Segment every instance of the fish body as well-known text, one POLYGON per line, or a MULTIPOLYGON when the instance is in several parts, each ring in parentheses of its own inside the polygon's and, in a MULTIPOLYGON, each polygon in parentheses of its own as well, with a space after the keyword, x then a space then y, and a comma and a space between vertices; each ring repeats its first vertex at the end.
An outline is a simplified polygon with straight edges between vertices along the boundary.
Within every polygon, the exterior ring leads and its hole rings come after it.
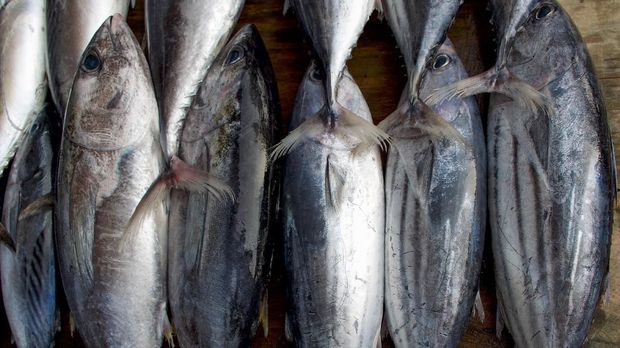
POLYGON ((174 325, 181 347, 240 347, 249 345, 258 325, 260 301, 266 290, 267 278, 271 264, 271 250, 270 231, 274 229, 275 211, 279 182, 276 167, 269 166, 268 149, 276 143, 279 118, 279 107, 276 84, 268 54, 256 27, 248 25, 241 29, 221 51, 203 81, 189 111, 184 125, 179 152, 179 157, 191 166, 206 171, 224 181, 233 191, 236 198, 234 203, 212 195, 179 190, 171 191, 169 234, 169 296, 174 325))
POLYGON ((116 12, 126 16, 128 11, 130 0, 49 0, 47 10, 47 72, 51 94, 55 104, 63 118, 70 93, 73 80, 79 65, 81 56, 94 34, 105 20, 116 12))
POLYGON ((411 100, 418 97, 420 85, 424 72, 427 71, 428 64, 446 37, 446 33, 452 23, 463 0, 383 0, 383 7, 385 15, 403 55, 409 76, 409 95, 411 100))
MULTIPOLYGON (((344 136, 332 136, 304 142, 284 159, 284 169, 282 210, 284 227, 284 258, 288 283, 287 288, 289 307, 287 314, 287 326, 297 347, 374 347, 379 339, 383 308, 384 222, 384 200, 381 158, 377 146, 367 147, 359 153, 359 138, 344 136)), ((315 64, 309 68, 299 89, 290 125, 291 129, 305 121, 320 109, 325 102, 323 82, 320 68, 315 64)), ((347 72, 339 83, 338 102, 369 121, 371 116, 361 92, 347 72)))
MULTIPOLYGON (((463 136, 461 141, 446 137, 439 137, 416 124, 417 119, 429 112, 423 109, 410 113, 408 118, 388 130, 393 139, 387 158, 385 191, 386 197, 386 226, 385 305, 388 328, 396 347, 456 347, 468 323, 475 298, 481 264, 486 218, 486 162, 484 138, 480 116, 475 99, 453 99, 436 106, 433 110, 463 136)), ((466 72, 450 42, 446 40, 421 82, 420 96, 424 98, 434 89, 466 77, 466 72)), ((406 89, 400 104, 406 108, 409 101, 406 89)))
POLYGON ((56 322, 57 311, 56 298, 56 265, 54 249, 52 213, 51 209, 19 221, 18 217, 23 210, 37 200, 52 193, 52 180, 53 153, 50 133, 49 114, 43 110, 38 116, 16 154, 10 173, 4 200, 2 220, 15 243, 16 251, 12 251, 5 247, 0 247, 0 274, 4 304, 13 337, 17 347, 42 347, 47 348, 51 346, 57 329, 56 322))
POLYGON ((163 324, 166 310, 165 272, 166 258, 166 233, 167 220, 163 204, 157 204, 141 224, 134 238, 123 238, 130 218, 140 199, 163 169, 164 162, 159 140, 159 127, 157 107, 146 60, 137 41, 122 16, 117 14, 106 20, 95 34, 84 53, 74 81, 65 119, 57 180, 58 195, 56 209, 57 222, 56 237, 60 269, 67 300, 81 336, 88 347, 155 347, 161 345, 163 324))
POLYGON ((46 29, 45 18, 46 0, 6 0, 0 2, 0 68, 0 98, 2 102, 0 109, 0 176, 8 165, 36 116, 43 109, 47 90, 45 72, 46 29))
POLYGON ((156 94, 159 104, 163 127, 162 132, 166 156, 176 155, 184 121, 188 109, 207 71, 220 50, 224 46, 236 23, 244 4, 245 0, 208 0, 204 1, 186 0, 177 1, 169 0, 146 0, 146 27, 150 65, 156 94))
MULTIPOLYGON (((509 23, 515 19, 506 17, 506 6, 533 9, 519 25, 506 59, 506 67, 515 77, 537 89, 549 102, 552 113, 530 109, 502 95, 492 94, 489 113, 488 136, 489 180, 489 208, 495 265, 499 315, 519 347, 578 347, 583 345, 608 272, 613 210, 616 190, 615 166, 611 139, 601 92, 586 46, 568 15, 555 1, 494 1, 496 18, 505 18, 509 23)), ((506 23, 499 20, 498 27, 505 27, 506 23)))

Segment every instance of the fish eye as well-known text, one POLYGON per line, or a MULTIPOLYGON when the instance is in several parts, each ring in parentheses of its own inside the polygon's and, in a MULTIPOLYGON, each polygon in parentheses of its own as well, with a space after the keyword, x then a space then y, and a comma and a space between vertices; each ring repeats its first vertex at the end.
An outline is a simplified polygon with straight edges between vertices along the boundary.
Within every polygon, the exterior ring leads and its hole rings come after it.
POLYGON ((448 54, 441 54, 437 55, 434 60, 432 66, 433 69, 436 70, 443 68, 450 64, 451 60, 450 56, 446 55, 448 54))
POLYGON ((322 79, 321 71, 320 70, 318 66, 315 66, 311 73, 311 79, 315 81, 321 81, 322 79))
POLYGON ((42 125, 38 122, 35 122, 32 126, 31 131, 34 132, 38 132, 40 130, 41 126, 42 125))
POLYGON ((101 61, 99 57, 96 52, 92 51, 90 51, 84 58, 82 63, 82 67, 84 71, 88 72, 92 72, 98 70, 101 66, 101 61))
POLYGON ((544 18, 548 16, 553 13, 555 9, 552 5, 548 4, 545 4, 538 8, 538 9, 535 14, 535 19, 539 20, 544 18))
POLYGON ((244 53, 243 49, 237 46, 236 45, 229 53, 226 59, 226 64, 233 64, 237 62, 243 58, 244 54, 244 53))

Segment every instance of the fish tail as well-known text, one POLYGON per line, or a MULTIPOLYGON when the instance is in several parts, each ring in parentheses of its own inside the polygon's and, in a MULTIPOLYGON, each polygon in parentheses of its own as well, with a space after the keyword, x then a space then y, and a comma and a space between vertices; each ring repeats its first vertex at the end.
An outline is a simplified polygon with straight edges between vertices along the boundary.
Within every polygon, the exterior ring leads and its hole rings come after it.
POLYGON ((1 243, 5 245, 11 250, 15 253, 16 249, 15 244, 12 237, 11 236, 8 232, 8 231, 2 223, 0 223, 0 243, 1 243))
POLYGON ((357 145, 362 147, 376 145, 385 148, 389 142, 389 135, 369 121, 367 121, 338 103, 335 103, 335 107, 331 108, 326 105, 316 114, 304 122, 281 141, 273 147, 269 157, 272 162, 286 155, 295 149, 306 140, 311 139, 317 139, 322 135, 349 136, 357 139, 361 142, 357 145))
POLYGON ((536 88, 514 76, 508 69, 504 68, 500 69, 492 68, 486 72, 451 84, 434 90, 427 98, 426 101, 429 105, 436 105, 446 100, 454 98, 462 98, 483 93, 498 93, 506 95, 528 109, 535 113, 539 110, 544 112, 547 116, 551 114, 552 108, 548 98, 538 91, 536 88))
POLYGON ((31 203, 23 209, 20 213, 18 217, 18 221, 21 221, 32 216, 40 214, 45 213, 52 210, 55 204, 55 200, 54 195, 50 193, 39 198, 31 203))
POLYGON ((403 138, 407 138, 413 135, 413 132, 407 132, 407 128, 418 131, 419 129, 435 138, 445 138, 461 144, 468 148, 474 148, 458 130, 436 112, 420 100, 416 100, 413 102, 406 101, 407 104, 400 107, 379 124, 379 127, 392 136, 403 138), (399 134, 394 133, 395 127, 399 127, 399 134))
POLYGON ((192 192, 203 193, 208 193, 214 196, 217 201, 229 201, 234 202, 235 198, 234 191, 225 183, 208 172, 199 169, 188 164, 174 155, 170 162, 170 168, 158 177, 149 188, 137 206, 128 223, 125 231, 122 237, 122 245, 127 245, 136 235, 140 229, 143 222, 155 206, 163 202, 172 188, 180 189, 192 192))

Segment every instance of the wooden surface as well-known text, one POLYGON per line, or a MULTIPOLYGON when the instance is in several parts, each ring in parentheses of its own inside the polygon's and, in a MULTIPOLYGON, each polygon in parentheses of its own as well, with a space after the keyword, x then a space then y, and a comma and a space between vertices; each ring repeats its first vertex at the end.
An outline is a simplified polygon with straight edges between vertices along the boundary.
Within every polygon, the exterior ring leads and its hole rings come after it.
MULTIPOLYGON (((616 148, 620 149, 620 13, 620 0, 587 1, 583 0, 559 0, 578 26, 587 44, 599 75, 608 109, 608 117, 616 148)), ((295 95, 309 61, 310 44, 303 41, 303 36, 293 15, 282 16, 283 0, 247 0, 238 27, 247 23, 257 24, 271 56, 277 78, 284 123, 292 110, 295 95)), ((375 121, 378 122, 394 110, 405 82, 405 72, 402 59, 387 25, 373 16, 361 37, 348 65, 351 73, 358 83, 367 100, 375 121)), ((491 41, 492 33, 484 0, 466 0, 449 35, 470 74, 480 73, 493 64, 495 44, 491 41)), ((612 261, 608 302, 599 308, 587 345, 595 347, 620 347, 620 235, 616 229, 612 245, 612 261)), ((500 347, 512 345, 509 336, 506 332, 500 341, 495 334, 495 306, 491 255, 487 244, 481 282, 486 315, 486 321, 482 323, 474 317, 462 341, 461 347, 500 347)), ((277 347, 286 346, 283 329, 285 303, 283 294, 282 261, 279 257, 275 263, 269 294, 269 337, 263 338, 261 329, 253 347, 277 347)), ((56 342, 57 347, 82 346, 78 337, 71 338, 68 328, 68 318, 65 310, 63 317, 63 329, 56 342)), ((138 8, 130 12, 128 21, 140 40, 143 35, 143 4, 139 1, 138 8)), ((0 321, 0 347, 10 347, 10 331, 4 317, 0 321)), ((484 115, 487 97, 478 97, 484 115)), ((620 209, 616 206, 616 219, 620 209)))

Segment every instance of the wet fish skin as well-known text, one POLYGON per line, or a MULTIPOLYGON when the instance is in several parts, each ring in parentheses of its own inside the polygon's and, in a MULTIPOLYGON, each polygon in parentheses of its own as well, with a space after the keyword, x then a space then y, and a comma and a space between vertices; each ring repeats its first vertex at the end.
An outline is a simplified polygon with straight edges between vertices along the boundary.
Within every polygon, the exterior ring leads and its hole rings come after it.
POLYGON ((166 156, 176 155, 182 130, 183 122, 190 104, 211 64, 221 49, 226 43, 242 10, 245 0, 230 0, 226 1, 216 0, 199 1, 189 0, 176 1, 170 0, 146 0, 146 23, 149 52, 149 60, 163 125, 162 133, 166 156))
POLYGON ((126 16, 129 8, 130 0, 49 0, 47 10, 47 72, 51 94, 62 118, 66 108, 74 77, 80 63, 81 56, 94 34, 105 20, 116 12, 126 16))
POLYGON ((293 8, 304 30, 312 42, 320 66, 323 70, 328 105, 332 105, 336 100, 337 93, 336 88, 345 68, 345 64, 363 29, 371 14, 375 8, 376 0, 363 0, 359 1, 343 0, 324 0, 309 2, 302 0, 288 0, 287 5, 293 8))
MULTIPOLYGON (((437 138, 415 125, 415 118, 425 116, 422 110, 391 130, 393 141, 388 153, 385 184, 386 204, 386 284, 385 305, 388 328, 396 347, 456 347, 468 323, 478 286, 478 279, 481 266, 486 218, 486 161, 484 137, 479 110, 473 97, 463 99, 452 99, 436 106, 434 110, 457 130, 464 137, 465 143, 445 138, 437 138)), ((447 57, 449 61, 446 66, 428 69, 421 83, 420 95, 423 99, 434 89, 466 77, 466 72, 450 41, 446 41, 439 49, 432 65, 436 65, 447 57)), ((404 90, 401 104, 408 104, 408 89, 404 90)))
POLYGON ((428 69, 428 64, 444 40, 448 29, 453 22, 463 0, 382 0, 385 15, 403 55, 409 76, 409 95, 411 99, 417 99, 424 72, 428 69))
POLYGON ((56 331, 57 306, 56 301, 56 271, 53 234, 52 211, 43 212, 18 222, 18 216, 23 209, 36 200, 52 193, 52 173, 53 153, 50 135, 49 113, 44 110, 37 117, 16 154, 10 173, 4 200, 2 220, 15 242, 16 253, 5 247, 0 247, 0 274, 4 306, 11 329, 13 339, 18 347, 51 347, 56 331))
POLYGON ((164 163, 160 145, 157 106, 146 61, 139 45, 122 16, 117 14, 105 21, 94 36, 83 55, 82 62, 75 78, 65 120, 57 180, 58 193, 56 238, 59 257, 59 266, 68 303, 82 338, 89 347, 155 347, 161 345, 166 296, 165 284, 166 242, 165 236, 167 220, 163 204, 157 204, 141 225, 134 239, 122 239, 129 220, 141 197, 162 170, 164 163))
MULTIPOLYGON (((568 15, 555 1, 521 1, 517 6, 532 8, 531 12, 520 25, 506 60, 506 66, 516 77, 537 88, 551 103, 553 114, 532 111, 501 95, 492 95, 489 113, 488 138, 489 173, 489 203, 500 315, 518 346, 575 347, 583 345, 608 272, 613 211, 616 187, 612 144, 602 95, 586 46, 568 15), (550 6, 548 15, 537 19, 540 8, 550 6)), ((494 1, 496 18, 507 18, 500 16, 512 3, 494 1)), ((499 21, 498 26, 503 27, 507 24, 499 21)))
MULTIPOLYGON (((285 158, 282 203, 282 217, 284 225, 284 258, 288 282, 287 289, 288 300, 287 325, 297 347, 374 347, 379 337, 383 310, 384 230, 384 203, 383 180, 379 150, 376 146, 366 148, 364 152, 353 153, 359 142, 355 137, 324 137, 318 141, 306 141, 285 158)), ((308 70, 300 87, 289 127, 293 129, 317 112, 325 102, 321 73, 315 62, 308 70)), ((338 102, 367 120, 372 118, 361 92, 349 74, 345 73, 338 88, 338 102)))
POLYGON ((215 196, 179 190, 172 190, 169 232, 169 290, 173 324, 182 347, 234 347, 248 346, 258 326, 259 303, 266 290, 267 277, 271 266, 271 244, 270 231, 275 228, 275 209, 279 183, 278 166, 272 167, 268 160, 268 150, 277 142, 279 107, 275 78, 265 46, 255 25, 247 25, 241 29, 221 51, 204 79, 188 113, 183 130, 179 153, 180 158, 193 166, 220 178, 233 189, 236 199, 233 205, 228 201, 220 201, 215 196))
POLYGON ((46 94, 45 59, 45 52, 46 48, 45 37, 46 28, 45 21, 46 0, 5 0, 0 3, 0 70, 0 97, 3 101, 0 110, 0 176, 4 172, 36 116, 43 109, 46 94))

